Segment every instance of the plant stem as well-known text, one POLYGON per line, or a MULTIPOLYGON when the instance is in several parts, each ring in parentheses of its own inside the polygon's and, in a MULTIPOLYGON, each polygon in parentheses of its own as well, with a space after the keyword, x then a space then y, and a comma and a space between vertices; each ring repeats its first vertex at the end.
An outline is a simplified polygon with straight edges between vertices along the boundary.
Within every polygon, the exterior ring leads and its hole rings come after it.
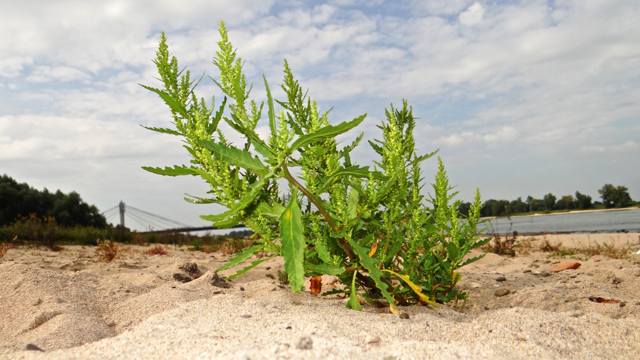
MULTIPOLYGON (((316 197, 312 194, 293 177, 290 173, 285 163, 284 162, 283 167, 285 178, 295 186, 306 196, 314 203, 322 215, 325 220, 333 230, 335 232, 341 231, 338 229, 326 210, 321 204, 316 197)), ((339 238, 338 241, 345 252, 346 252, 350 259, 357 259, 351 248, 349 247, 344 238, 339 238)))

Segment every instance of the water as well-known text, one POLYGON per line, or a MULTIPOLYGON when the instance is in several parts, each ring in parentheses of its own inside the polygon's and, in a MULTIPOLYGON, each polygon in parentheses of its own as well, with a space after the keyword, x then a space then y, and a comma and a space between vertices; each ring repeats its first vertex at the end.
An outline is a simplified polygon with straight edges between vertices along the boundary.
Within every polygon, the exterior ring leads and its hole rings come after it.
POLYGON ((519 217, 493 219, 483 225, 491 227, 484 232, 487 233, 505 233, 510 230, 521 233, 562 232, 569 233, 592 232, 601 232, 603 233, 624 231, 633 232, 640 232, 640 209, 636 209, 573 213, 519 217))

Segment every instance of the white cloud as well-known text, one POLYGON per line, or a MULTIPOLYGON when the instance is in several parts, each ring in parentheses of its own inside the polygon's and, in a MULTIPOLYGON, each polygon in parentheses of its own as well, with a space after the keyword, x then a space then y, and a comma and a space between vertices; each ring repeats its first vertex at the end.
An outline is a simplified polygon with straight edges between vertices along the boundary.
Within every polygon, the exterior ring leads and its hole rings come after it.
POLYGON ((496 131, 483 135, 482 137, 485 142, 493 145, 499 143, 509 143, 513 142, 517 140, 519 135, 518 131, 512 127, 508 126, 505 126, 500 129, 496 131))
POLYGON ((485 10, 481 4, 475 1, 465 12, 460 13, 459 18, 460 23, 467 26, 470 26, 478 24, 483 21, 483 15, 485 10))
MULTIPOLYGON (((137 178, 140 163, 146 163, 149 152, 171 157, 162 139, 136 125, 169 126, 169 111, 159 98, 136 84, 158 85, 152 61, 161 29, 167 32, 171 52, 198 77, 203 71, 216 76, 211 62, 218 40, 217 19, 224 19, 250 81, 254 83, 253 98, 263 101, 266 97, 261 76, 264 72, 276 97, 281 98, 282 59, 286 57, 304 89, 325 108, 337 105, 330 118, 335 123, 368 112, 365 140, 380 136, 376 126, 387 103, 408 99, 419 119, 416 130, 417 147, 424 153, 438 147, 453 169, 469 166, 478 174, 488 163, 506 162, 509 157, 527 160, 510 164, 509 173, 530 171, 520 163, 537 162, 558 171, 568 168, 563 164, 591 159, 589 155, 608 154, 620 163, 638 150, 640 127, 628 125, 640 116, 640 47, 639 4, 619 1, 578 3, 541 1, 496 3, 462 0, 414 1, 388 12, 384 5, 360 1, 335 1, 316 6, 297 1, 277 4, 273 1, 123 1, 87 2, 76 0, 9 2, 0 15, 0 32, 17 35, 0 38, 1 112, 14 114, 0 118, 0 154, 4 161, 21 161, 45 172, 75 156, 85 156, 87 168, 106 166, 114 172, 125 171, 106 159, 112 154, 129 154, 130 170, 122 177, 137 178), (500 145, 504 142, 511 147, 507 154, 500 145)), ((214 94, 220 104, 220 91, 205 77, 197 92, 208 99, 214 94)), ((373 156, 365 141, 354 153, 354 160, 366 164, 373 156)), ((611 166, 602 155, 584 166, 588 168, 611 166)), ((640 179, 637 168, 608 173, 626 174, 631 179, 640 179)), ((159 180, 148 191, 163 191, 167 183, 159 180)), ((268 128, 262 122, 257 130, 261 137, 268 137, 268 128)), ((479 186, 492 186, 496 180, 488 178, 479 186)), ((360 132, 341 137, 347 143, 360 132)), ((242 143, 242 138, 234 134, 229 139, 242 143)))
POLYGON ((71 67, 61 66, 56 67, 44 66, 39 66, 34 69, 31 75, 26 78, 27 81, 34 82, 47 82, 53 80, 57 80, 66 82, 70 81, 81 80, 86 81, 92 78, 86 73, 71 67))

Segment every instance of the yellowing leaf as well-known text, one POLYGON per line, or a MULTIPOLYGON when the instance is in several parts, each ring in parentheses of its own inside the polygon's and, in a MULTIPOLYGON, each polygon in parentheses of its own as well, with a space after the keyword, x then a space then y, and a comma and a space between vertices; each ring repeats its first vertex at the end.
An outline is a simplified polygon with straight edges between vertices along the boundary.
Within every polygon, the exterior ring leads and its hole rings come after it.
POLYGON ((373 257, 375 254, 379 244, 380 243, 376 242, 372 244, 371 249, 368 255, 371 257, 373 257))
POLYGON ((432 301, 429 297, 423 294, 420 287, 413 283, 410 279, 408 275, 402 275, 390 270, 385 269, 381 271, 384 271, 389 272, 405 281, 412 289, 415 292, 420 296, 420 298, 428 304, 434 306, 434 307, 438 307, 436 303, 432 301))
POLYGON ((393 305, 390 304, 389 307, 391 313, 395 315, 400 315, 400 313, 395 309, 393 305))

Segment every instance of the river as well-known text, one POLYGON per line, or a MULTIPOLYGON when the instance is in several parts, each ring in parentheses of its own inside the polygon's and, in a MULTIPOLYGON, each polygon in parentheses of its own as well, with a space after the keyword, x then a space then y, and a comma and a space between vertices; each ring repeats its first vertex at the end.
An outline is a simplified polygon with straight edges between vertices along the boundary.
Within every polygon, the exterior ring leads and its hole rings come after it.
POLYGON ((568 213, 555 214, 492 219, 483 226, 491 226, 484 233, 504 233, 508 231, 517 231, 520 233, 537 233, 548 232, 552 233, 557 232, 566 233, 599 232, 603 233, 624 231, 629 232, 640 232, 640 208, 616 210, 568 213))

